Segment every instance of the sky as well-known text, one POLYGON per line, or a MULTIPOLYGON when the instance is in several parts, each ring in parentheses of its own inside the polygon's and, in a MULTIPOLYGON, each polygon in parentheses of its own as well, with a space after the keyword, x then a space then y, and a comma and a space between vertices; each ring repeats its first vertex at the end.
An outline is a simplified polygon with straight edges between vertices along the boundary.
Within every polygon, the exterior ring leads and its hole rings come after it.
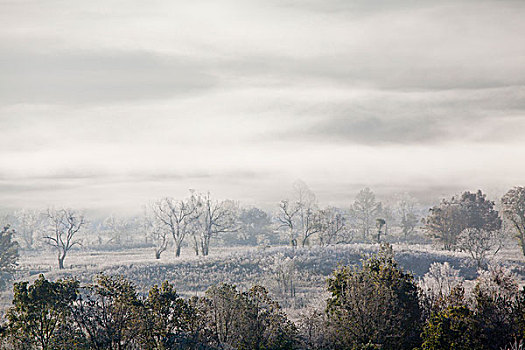
POLYGON ((112 212, 140 212, 142 205, 163 196, 184 197, 190 188, 210 192, 218 198, 231 198, 246 204, 271 207, 288 194, 296 178, 305 181, 323 204, 349 205, 357 192, 366 185, 382 197, 406 191, 422 201, 435 201, 463 190, 484 189, 488 194, 499 195, 512 186, 525 184, 525 1, 333 0, 144 0, 0 0, 0 208, 63 206, 112 212))

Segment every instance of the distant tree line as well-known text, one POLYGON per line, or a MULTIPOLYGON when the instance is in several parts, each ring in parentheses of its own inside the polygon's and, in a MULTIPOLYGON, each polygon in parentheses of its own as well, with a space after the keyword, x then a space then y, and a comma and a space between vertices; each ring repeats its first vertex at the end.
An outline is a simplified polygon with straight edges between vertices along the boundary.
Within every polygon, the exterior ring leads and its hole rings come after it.
POLYGON ((180 297, 169 282, 151 287, 147 295, 140 295, 130 281, 118 276, 99 275, 92 284, 82 285, 75 279, 49 281, 42 275, 31 284, 27 282, 15 282, 13 302, 0 329, 1 349, 295 349, 491 349, 498 350, 521 346, 525 335, 525 288, 520 291, 514 277, 503 268, 495 268, 480 275, 470 293, 466 294, 462 282, 454 280, 453 271, 446 265, 434 266, 423 285, 418 285, 411 274, 402 270, 396 263, 391 246, 383 244, 378 254, 367 259, 359 266, 343 266, 334 271, 327 284, 328 298, 324 307, 312 308, 293 323, 261 285, 242 292, 233 285, 221 284, 209 288, 203 296, 187 299, 180 297))
POLYGON ((155 257, 159 259, 168 248, 173 249, 173 256, 179 257, 184 246, 189 248, 197 255, 208 256, 212 244, 221 243, 225 245, 262 245, 287 244, 293 247, 323 246, 343 243, 362 242, 409 241, 430 238, 447 250, 466 251, 479 267, 485 267, 489 257, 499 251, 508 232, 513 232, 525 255, 525 187, 516 187, 508 191, 501 200, 499 208, 480 191, 462 193, 431 208, 427 216, 415 199, 405 194, 398 196, 388 205, 377 200, 374 193, 368 188, 361 190, 349 208, 321 207, 315 195, 303 181, 297 181, 293 186, 290 196, 280 201, 272 214, 255 207, 243 208, 235 201, 214 199, 210 193, 202 193, 192 190, 186 198, 179 199, 165 197, 146 206, 142 217, 123 219, 112 215, 101 221, 88 221, 80 211, 71 209, 49 209, 44 212, 21 210, 2 220, 9 223, 14 237, 22 249, 41 249, 46 246, 56 251, 59 269, 65 268, 64 262, 69 252, 76 247, 106 246, 112 249, 119 249, 139 237, 144 245, 153 248, 155 257))

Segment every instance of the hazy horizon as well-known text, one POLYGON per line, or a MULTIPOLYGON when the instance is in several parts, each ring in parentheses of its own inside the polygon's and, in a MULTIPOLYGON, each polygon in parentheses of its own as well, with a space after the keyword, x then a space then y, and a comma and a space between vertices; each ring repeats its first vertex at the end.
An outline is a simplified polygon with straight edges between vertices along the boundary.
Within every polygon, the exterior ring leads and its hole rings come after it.
POLYGON ((168 1, 72 1, 0 0, 0 18, 4 27, 0 35, 0 210, 23 207, 70 206, 96 211, 138 213, 143 205, 162 196, 183 197, 190 188, 212 192, 215 196, 268 207, 286 196, 296 178, 305 181, 324 204, 347 205, 361 188, 370 187, 379 197, 406 191, 424 203, 465 190, 482 189, 493 197, 516 185, 525 185, 525 122, 525 1, 422 1, 262 0, 168 1))

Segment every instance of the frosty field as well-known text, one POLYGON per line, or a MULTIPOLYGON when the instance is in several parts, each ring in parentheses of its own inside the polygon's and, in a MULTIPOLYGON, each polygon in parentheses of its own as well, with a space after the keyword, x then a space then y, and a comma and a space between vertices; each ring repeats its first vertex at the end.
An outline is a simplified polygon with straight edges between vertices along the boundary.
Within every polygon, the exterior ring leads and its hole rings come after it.
MULTIPOLYGON (((58 270, 54 251, 22 251, 16 280, 34 280, 41 272, 50 280, 72 277, 78 279, 83 283, 90 283, 97 274, 121 275, 131 280, 140 292, 145 293, 153 285, 167 280, 175 286, 178 293, 184 296, 201 295, 209 287, 223 282, 237 285, 241 289, 249 289, 252 285, 261 284, 268 288, 272 295, 291 315, 319 301, 325 287, 327 278, 337 266, 360 264, 361 259, 366 258, 377 251, 379 245, 358 243, 323 247, 294 248, 283 246, 262 248, 258 247, 216 247, 210 251, 210 256, 195 256, 190 249, 183 250, 180 257, 175 258, 172 251, 168 251, 157 260, 154 256, 152 247, 132 248, 117 250, 75 250, 67 257, 65 270, 58 270)), ((465 253, 438 250, 429 245, 393 244, 395 256, 401 267, 413 273, 417 279, 427 273, 432 262, 447 263, 460 271, 460 276, 468 280, 474 279, 477 275, 475 267, 465 253)), ((525 280, 525 260, 516 245, 501 251, 492 263, 506 266, 523 281, 525 280)), ((8 306, 12 291, 6 291, 2 298, 2 308, 8 306)))

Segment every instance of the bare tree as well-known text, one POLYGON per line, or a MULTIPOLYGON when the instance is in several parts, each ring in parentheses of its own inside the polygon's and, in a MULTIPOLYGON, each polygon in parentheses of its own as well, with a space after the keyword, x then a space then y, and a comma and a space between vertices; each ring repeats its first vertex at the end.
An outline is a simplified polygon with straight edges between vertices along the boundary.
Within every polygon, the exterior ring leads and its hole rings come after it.
POLYGON ((321 215, 320 211, 316 208, 308 208, 301 212, 300 213, 300 227, 302 228, 300 232, 301 244, 304 248, 306 246, 310 237, 321 232, 322 230, 321 215))
POLYGON ((291 297, 295 297, 295 286, 294 284, 297 272, 297 270, 294 259, 289 257, 285 257, 282 253, 277 253, 273 258, 273 262, 270 268, 276 281, 279 292, 284 296, 288 295, 291 297))
POLYGON ((495 256, 503 246, 503 238, 500 230, 490 230, 474 228, 467 228, 462 231, 458 238, 458 247, 469 254, 476 264, 478 269, 483 268, 485 265, 490 252, 495 256))
POLYGON ((122 243, 122 235, 123 235, 130 231, 131 227, 130 223, 123 219, 115 217, 114 215, 111 215, 105 219, 103 224, 110 237, 107 243, 110 243, 118 245, 122 243))
POLYGON ((381 211, 381 203, 376 201, 374 193, 367 187, 360 191, 357 195, 351 211, 357 222, 357 226, 362 235, 363 239, 366 239, 370 237, 371 231, 374 227, 377 219, 381 211))
POLYGON ((279 228, 283 228, 287 230, 291 246, 296 248, 297 244, 297 236, 296 221, 296 217, 299 211, 299 206, 295 204, 290 204, 289 200, 282 200, 279 205, 279 213, 276 219, 279 224, 279 228))
POLYGON ((146 233, 146 239, 150 238, 153 243, 155 247, 155 258, 160 259, 162 253, 167 249, 169 242, 169 231, 160 227, 153 213, 154 209, 153 205, 150 207, 146 207, 144 213, 142 226, 146 233))
POLYGON ((323 246, 326 245, 341 243, 349 243, 353 238, 347 224, 346 217, 342 211, 334 207, 327 207, 321 211, 321 230, 319 233, 319 244, 323 246))
POLYGON ((308 243, 309 238, 322 231, 321 214, 318 208, 315 195, 304 182, 297 180, 293 186, 293 194, 294 200, 291 205, 289 200, 282 200, 279 206, 280 212, 277 219, 281 228, 287 228, 290 239, 290 242, 293 247, 297 246, 297 240, 300 240, 303 247, 308 243))
POLYGON ((433 262, 428 271, 419 282, 419 286, 423 297, 422 301, 426 302, 428 311, 436 308, 439 302, 441 303, 443 308, 447 307, 447 301, 449 302, 454 301, 449 296, 463 284, 463 280, 459 274, 459 270, 453 268, 448 262, 442 263, 433 262))
POLYGON ((69 209, 61 209, 57 210, 53 209, 48 209, 47 213, 48 225, 47 234, 43 237, 47 242, 50 245, 56 249, 58 254, 58 259, 59 269, 64 269, 64 260, 68 252, 76 245, 80 245, 80 241, 75 239, 75 235, 79 232, 86 223, 84 217, 76 211, 69 209))
POLYGON ((237 206, 233 201, 225 200, 223 201, 213 200, 209 192, 205 195, 196 195, 196 205, 198 209, 198 219, 196 227, 194 231, 194 240, 197 255, 199 251, 203 256, 207 256, 209 253, 209 249, 211 238, 226 232, 234 232, 238 229, 236 228, 237 220, 237 206))
MULTIPOLYGON (((175 245, 175 256, 178 257, 180 256, 182 244, 189 231, 192 226, 192 223, 198 219, 198 208, 200 204, 193 193, 190 198, 183 200, 176 200, 172 198, 164 198, 154 204, 153 209, 154 216, 160 229, 172 235, 175 245)), ((164 233, 160 233, 161 237, 165 237, 164 233)))
POLYGON ((414 233, 416 227, 419 221, 416 211, 415 207, 416 203, 415 199, 405 194, 398 200, 395 206, 395 210, 398 217, 398 224, 402 232, 405 239, 409 236, 414 233))
POLYGON ((298 180, 293 184, 294 196, 298 204, 297 227, 303 248, 307 243, 310 237, 321 231, 321 216, 317 204, 317 200, 315 195, 303 181, 298 180))

